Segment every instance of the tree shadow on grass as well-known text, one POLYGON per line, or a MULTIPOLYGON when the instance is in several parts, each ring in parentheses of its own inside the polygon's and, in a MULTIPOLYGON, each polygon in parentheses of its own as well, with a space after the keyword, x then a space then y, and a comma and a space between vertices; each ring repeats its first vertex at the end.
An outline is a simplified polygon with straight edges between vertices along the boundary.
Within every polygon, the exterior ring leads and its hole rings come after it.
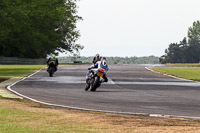
POLYGON ((5 81, 9 79, 7 78, 0 78, 0 83, 5 81))

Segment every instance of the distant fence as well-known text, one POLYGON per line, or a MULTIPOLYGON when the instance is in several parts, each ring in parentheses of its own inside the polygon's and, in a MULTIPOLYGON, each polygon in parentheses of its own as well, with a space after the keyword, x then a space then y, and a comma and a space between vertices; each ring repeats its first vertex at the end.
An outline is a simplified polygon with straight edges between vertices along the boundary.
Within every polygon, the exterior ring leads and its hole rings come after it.
POLYGON ((22 58, 8 57, 4 57, 0 58, 0 64, 46 64, 46 61, 48 60, 44 59, 36 59, 22 58))

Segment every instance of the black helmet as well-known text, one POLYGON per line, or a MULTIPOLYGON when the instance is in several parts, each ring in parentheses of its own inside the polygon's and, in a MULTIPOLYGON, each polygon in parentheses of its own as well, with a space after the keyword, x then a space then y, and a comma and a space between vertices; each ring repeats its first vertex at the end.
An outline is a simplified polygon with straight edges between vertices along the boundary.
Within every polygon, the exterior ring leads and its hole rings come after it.
POLYGON ((106 61, 106 57, 101 57, 103 58, 101 59, 106 61))

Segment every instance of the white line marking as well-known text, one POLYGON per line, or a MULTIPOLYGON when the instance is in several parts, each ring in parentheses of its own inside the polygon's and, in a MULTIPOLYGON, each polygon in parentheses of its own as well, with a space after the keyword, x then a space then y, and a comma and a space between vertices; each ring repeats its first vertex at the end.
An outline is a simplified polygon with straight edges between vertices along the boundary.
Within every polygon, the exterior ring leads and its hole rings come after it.
POLYGON ((115 82, 115 84, 126 85, 158 85, 173 86, 187 86, 196 87, 200 87, 200 82, 115 82))
POLYGON ((192 81, 194 80, 190 80, 177 77, 172 75, 164 74, 161 73, 153 70, 147 67, 144 68, 152 72, 163 75, 171 77, 177 79, 185 81, 192 81))
MULTIPOLYGON (((18 81, 16 81, 16 82, 8 86, 7 87, 8 90, 12 92, 15 93, 15 91, 10 88, 16 84, 26 79, 29 78, 34 75, 38 73, 41 71, 41 69, 39 70, 38 71, 26 77, 25 77, 18 81)), ((17 93, 17 92, 16 92, 17 93)), ((17 94, 18 95, 18 94, 17 94)))
POLYGON ((106 84, 115 84, 115 83, 112 79, 108 78, 108 83, 106 84))

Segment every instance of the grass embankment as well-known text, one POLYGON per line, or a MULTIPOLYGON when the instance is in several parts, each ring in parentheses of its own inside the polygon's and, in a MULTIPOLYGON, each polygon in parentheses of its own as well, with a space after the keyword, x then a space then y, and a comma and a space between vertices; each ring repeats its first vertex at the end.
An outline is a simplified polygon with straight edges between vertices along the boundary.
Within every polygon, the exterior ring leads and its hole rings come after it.
POLYGON ((43 68, 46 66, 44 65, 0 65, 0 78, 6 78, 19 77, 23 77, 28 75, 32 73, 41 68, 43 68))
POLYGON ((200 81, 200 68, 198 67, 152 67, 154 68, 150 68, 161 73, 171 75, 182 78, 191 80, 200 81))
MULTIPOLYGON (((151 133, 162 132, 169 133, 186 132, 195 133, 200 132, 200 122, 193 120, 189 120, 187 121, 179 119, 165 119, 153 118, 134 116, 126 116, 113 114, 99 113, 95 113, 80 111, 70 110, 50 107, 36 103, 31 102, 26 100, 12 100, 0 98, 0 133, 22 133, 20 132, 28 133, 50 133, 59 133, 63 132, 68 133, 133 133, 151 133)), ((0 76, 6 78, 4 77, 26 76, 40 68, 45 66, 35 65, 0 65, 0 76)))

